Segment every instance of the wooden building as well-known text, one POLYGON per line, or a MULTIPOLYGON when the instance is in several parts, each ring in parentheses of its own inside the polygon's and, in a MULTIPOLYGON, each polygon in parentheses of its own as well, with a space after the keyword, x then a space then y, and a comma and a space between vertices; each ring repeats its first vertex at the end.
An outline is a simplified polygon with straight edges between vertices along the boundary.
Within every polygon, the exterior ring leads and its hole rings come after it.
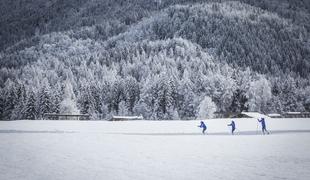
POLYGON ((267 115, 271 118, 282 118, 282 115, 277 113, 272 113, 267 115))
POLYGON ((286 112, 281 115, 285 118, 310 118, 310 112, 286 112))
POLYGON ((90 115, 88 114, 65 114, 49 113, 45 113, 43 117, 44 120, 90 120, 90 115))
POLYGON ((113 117, 109 120, 112 121, 122 121, 137 120, 143 120, 143 116, 139 115, 141 116, 111 116, 113 117))

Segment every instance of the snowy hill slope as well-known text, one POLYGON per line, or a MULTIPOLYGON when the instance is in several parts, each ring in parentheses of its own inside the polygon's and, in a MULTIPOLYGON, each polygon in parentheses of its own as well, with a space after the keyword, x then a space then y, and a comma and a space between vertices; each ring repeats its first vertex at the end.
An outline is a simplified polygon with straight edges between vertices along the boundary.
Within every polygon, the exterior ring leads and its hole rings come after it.
POLYGON ((202 135, 198 126, 200 121, 141 121, 119 122, 93 121, 22 121, 0 122, 0 171, 0 179, 48 179, 58 180, 63 179, 110 179, 124 180, 163 179, 194 179, 202 178, 213 179, 236 179, 240 180, 251 179, 291 179, 306 180, 310 178, 308 171, 310 167, 310 146, 308 142, 310 135, 310 119, 271 119, 267 121, 267 127, 273 134, 264 136, 256 133, 256 119, 235 119, 238 130, 248 132, 242 135, 230 136, 227 124, 231 119, 216 119, 205 121, 208 126, 209 135, 202 135))

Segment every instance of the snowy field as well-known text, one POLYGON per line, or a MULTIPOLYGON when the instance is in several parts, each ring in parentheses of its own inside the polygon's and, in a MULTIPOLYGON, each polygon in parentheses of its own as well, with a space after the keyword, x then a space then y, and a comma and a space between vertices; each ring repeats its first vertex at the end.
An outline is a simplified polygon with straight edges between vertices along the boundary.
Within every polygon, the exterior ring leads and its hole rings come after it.
POLYGON ((257 132, 257 123, 255 119, 239 119, 235 120, 237 127, 237 135, 229 135, 229 127, 225 126, 231 121, 228 119, 205 120, 208 127, 208 135, 202 135, 198 126, 200 121, 142 121, 120 122, 92 121, 22 121, 0 122, 0 180, 87 180, 125 180, 129 179, 136 180, 187 180, 196 179, 225 180, 229 179, 244 180, 264 180, 268 179, 310 180, 310 119, 268 119, 266 123, 272 134, 264 136, 257 132))

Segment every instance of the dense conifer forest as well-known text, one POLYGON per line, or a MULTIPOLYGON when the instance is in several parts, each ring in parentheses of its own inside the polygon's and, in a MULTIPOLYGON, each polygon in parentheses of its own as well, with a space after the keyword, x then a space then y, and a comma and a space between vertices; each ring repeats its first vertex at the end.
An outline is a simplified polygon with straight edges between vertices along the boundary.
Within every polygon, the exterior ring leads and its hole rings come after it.
POLYGON ((18 0, 10 1, 0 0, 0 120, 31 119, 41 119, 45 113, 75 113, 90 114, 93 119, 107 119, 114 115, 142 115, 146 119, 190 119, 212 117, 214 112, 233 113, 244 111, 257 111, 263 113, 279 113, 291 111, 310 111, 310 0, 240 0, 236 1, 224 0, 53 0, 18 0))

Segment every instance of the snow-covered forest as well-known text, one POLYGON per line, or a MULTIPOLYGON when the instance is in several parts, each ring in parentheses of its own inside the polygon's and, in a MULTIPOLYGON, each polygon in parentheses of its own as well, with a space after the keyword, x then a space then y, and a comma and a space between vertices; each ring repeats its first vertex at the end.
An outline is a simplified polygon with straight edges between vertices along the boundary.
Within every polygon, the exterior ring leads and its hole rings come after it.
POLYGON ((20 0, 10 1, 0 0, 0 120, 27 119, 41 119, 44 113, 74 113, 91 114, 93 119, 106 119, 114 115, 142 115, 146 119, 190 119, 212 117, 214 112, 228 113, 246 110, 267 113, 279 113, 289 111, 310 111, 310 1, 304 0, 241 0, 237 1, 221 0, 103 0, 68 0, 64 1, 52 0, 20 0))

